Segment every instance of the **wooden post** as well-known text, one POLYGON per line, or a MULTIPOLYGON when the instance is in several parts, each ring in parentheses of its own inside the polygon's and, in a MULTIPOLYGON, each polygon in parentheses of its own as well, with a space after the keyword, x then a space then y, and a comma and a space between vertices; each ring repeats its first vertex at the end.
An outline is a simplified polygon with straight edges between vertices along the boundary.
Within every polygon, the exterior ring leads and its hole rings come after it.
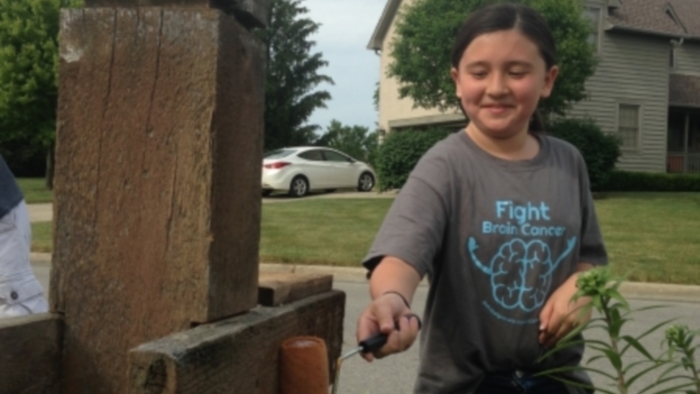
POLYGON ((149 1, 87 0, 88 8, 61 12, 59 97, 55 189, 55 243, 50 294, 51 311, 64 315, 65 328, 62 373, 62 393, 127 393, 127 351, 143 343, 205 323, 244 313, 257 305, 263 127, 265 48, 233 15, 209 6, 221 3, 249 17, 245 22, 266 20, 258 1, 149 1))

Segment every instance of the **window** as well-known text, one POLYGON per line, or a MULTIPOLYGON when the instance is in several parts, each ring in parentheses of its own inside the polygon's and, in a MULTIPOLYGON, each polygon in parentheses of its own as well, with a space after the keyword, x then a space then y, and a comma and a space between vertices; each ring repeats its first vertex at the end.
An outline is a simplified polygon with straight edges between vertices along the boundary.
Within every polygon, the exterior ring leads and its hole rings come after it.
POLYGON ((320 150, 312 150, 304 152, 303 152, 298 155, 300 157, 307 160, 314 161, 322 161, 324 160, 322 154, 320 150))
POLYGON ((589 44, 593 45, 597 53, 599 46, 600 18, 601 12, 601 8, 586 8, 584 11, 584 16, 590 21, 591 25, 591 31, 588 37, 589 44))
POLYGON ((636 149, 639 145, 639 139, 640 129, 639 125, 640 109, 640 105, 620 104, 619 108, 618 131, 619 136, 622 140, 622 148, 631 149, 636 149))
POLYGON ((264 159, 280 159, 288 156, 296 152, 296 150, 284 149, 278 149, 280 150, 276 150, 268 152, 264 154, 264 159))
POLYGON ((336 162, 341 162, 346 163, 350 162, 349 158, 336 152, 332 151, 324 151, 324 155, 325 155, 327 161, 336 162))

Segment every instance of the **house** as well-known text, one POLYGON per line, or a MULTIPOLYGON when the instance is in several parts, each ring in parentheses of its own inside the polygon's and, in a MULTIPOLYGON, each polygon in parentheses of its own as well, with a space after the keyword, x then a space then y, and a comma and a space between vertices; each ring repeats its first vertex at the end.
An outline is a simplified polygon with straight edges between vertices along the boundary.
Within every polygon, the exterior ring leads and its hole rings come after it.
MULTIPOLYGON (((700 0, 585 0, 585 14, 591 21, 593 28, 589 41, 594 44, 599 63, 595 74, 586 82, 587 98, 575 104, 567 115, 571 117, 592 117, 605 132, 618 134, 622 141, 622 155, 617 168, 631 171, 700 173, 700 0)), ((368 45, 369 49, 377 51, 381 56, 380 77, 379 126, 387 132, 408 127, 435 125, 447 127, 461 127, 466 123, 460 111, 442 112, 435 109, 414 108, 411 99, 398 99, 398 82, 385 76, 391 60, 390 45, 395 36, 394 27, 399 9, 410 5, 413 0, 387 0, 387 4, 368 45)))

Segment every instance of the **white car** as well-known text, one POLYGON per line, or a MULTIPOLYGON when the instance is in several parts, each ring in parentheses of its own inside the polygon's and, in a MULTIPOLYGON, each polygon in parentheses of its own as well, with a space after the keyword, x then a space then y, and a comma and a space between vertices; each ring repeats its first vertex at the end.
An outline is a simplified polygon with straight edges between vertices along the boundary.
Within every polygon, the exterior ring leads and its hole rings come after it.
POLYGON ((269 152, 264 155, 262 177, 263 196, 267 196, 274 191, 287 191, 291 196, 301 197, 315 190, 324 190, 329 191, 340 188, 355 188, 359 191, 367 192, 372 190, 375 184, 376 175, 372 168, 364 162, 358 161, 345 154, 333 149, 322 147, 290 147, 269 152))

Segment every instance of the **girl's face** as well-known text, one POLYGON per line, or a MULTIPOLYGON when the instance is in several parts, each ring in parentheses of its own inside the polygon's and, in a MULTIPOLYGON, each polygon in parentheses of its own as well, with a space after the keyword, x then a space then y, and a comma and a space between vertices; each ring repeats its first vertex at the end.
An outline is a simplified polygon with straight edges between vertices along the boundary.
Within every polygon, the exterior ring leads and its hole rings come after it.
POLYGON ((527 132, 529 121, 536 109, 540 98, 548 97, 551 93, 558 71, 557 66, 547 70, 545 62, 539 52, 538 47, 517 29, 512 29, 483 34, 475 38, 464 51, 458 69, 452 69, 451 73, 456 86, 456 94, 460 99, 463 107, 473 125, 481 132, 492 138, 503 139, 527 132))

